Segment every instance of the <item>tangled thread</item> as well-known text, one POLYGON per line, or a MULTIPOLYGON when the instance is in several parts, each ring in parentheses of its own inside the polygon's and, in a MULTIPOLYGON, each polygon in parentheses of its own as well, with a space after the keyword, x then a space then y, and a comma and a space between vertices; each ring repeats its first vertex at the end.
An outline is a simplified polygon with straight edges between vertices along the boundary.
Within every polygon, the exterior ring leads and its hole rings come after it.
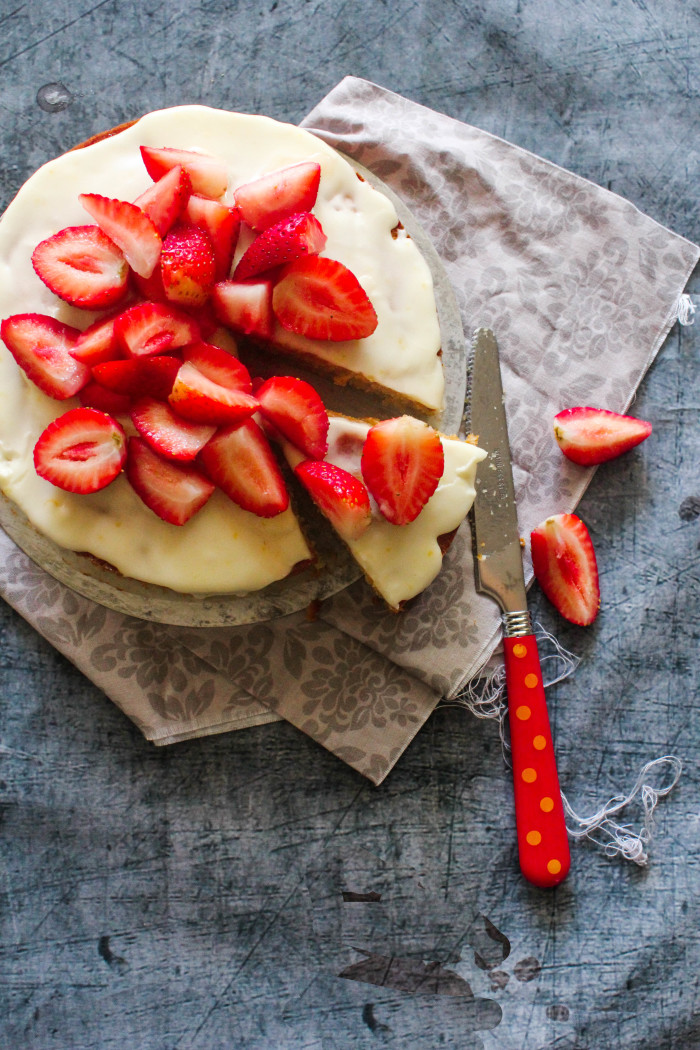
MULTIPOLYGON (((567 832, 572 839, 585 839, 598 846, 610 857, 620 856, 640 867, 647 867, 654 823, 653 815, 659 800, 669 794, 680 778, 683 769, 680 759, 672 755, 666 755, 645 763, 628 795, 615 795, 590 816, 580 816, 573 808, 562 791, 562 801, 568 821, 567 832), (640 795, 643 812, 642 826, 637 831, 628 823, 619 823, 615 818, 640 795), (646 782, 648 774, 670 768, 672 778, 663 787, 656 787, 646 782)), ((476 718, 497 720, 505 765, 511 767, 507 723, 507 709, 504 665, 500 664, 479 680, 470 682, 451 700, 443 702, 443 706, 461 706, 467 708, 476 718)), ((570 677, 581 660, 565 648, 537 622, 533 627, 539 650, 545 688, 570 677)))

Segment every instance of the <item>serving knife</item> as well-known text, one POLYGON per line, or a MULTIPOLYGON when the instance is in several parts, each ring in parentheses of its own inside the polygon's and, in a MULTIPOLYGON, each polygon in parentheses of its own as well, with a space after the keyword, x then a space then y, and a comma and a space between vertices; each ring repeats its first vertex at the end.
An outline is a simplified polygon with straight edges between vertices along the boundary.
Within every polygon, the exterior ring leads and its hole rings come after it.
POLYGON ((476 495, 471 514, 477 590, 495 600, 502 610, 504 653, 520 870, 529 881, 539 887, 554 887, 566 877, 570 866, 570 853, 538 651, 527 603, 508 433, 497 342, 492 331, 482 327, 473 336, 468 397, 469 426, 488 456, 477 472, 476 495))

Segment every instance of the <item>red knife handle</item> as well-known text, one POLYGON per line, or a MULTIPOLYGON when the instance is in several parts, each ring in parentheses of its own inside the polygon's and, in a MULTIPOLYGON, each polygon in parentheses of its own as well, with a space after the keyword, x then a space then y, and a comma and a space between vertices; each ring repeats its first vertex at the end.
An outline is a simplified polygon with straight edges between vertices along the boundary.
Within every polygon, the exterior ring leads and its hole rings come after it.
POLYGON ((506 679, 513 769, 515 806, 520 866, 526 879, 538 887, 553 887, 565 879, 570 867, 570 853, 539 657, 535 635, 504 637, 506 679))

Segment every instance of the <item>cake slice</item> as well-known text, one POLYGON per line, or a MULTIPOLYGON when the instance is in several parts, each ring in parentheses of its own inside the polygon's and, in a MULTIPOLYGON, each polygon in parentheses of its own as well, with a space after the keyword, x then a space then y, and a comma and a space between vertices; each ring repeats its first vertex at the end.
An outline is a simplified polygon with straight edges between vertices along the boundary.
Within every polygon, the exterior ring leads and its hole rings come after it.
MULTIPOLYGON (((476 466, 487 454, 470 442, 439 434, 444 458, 444 467, 432 494, 413 520, 404 524, 394 524, 385 517, 373 496, 367 492, 367 521, 364 511, 358 507, 361 500, 352 486, 352 493, 339 495, 335 506, 319 497, 300 466, 311 462, 289 442, 282 443, 285 458, 308 488, 312 498, 347 546, 370 584, 392 610, 399 611, 407 601, 423 591, 439 574, 444 556, 474 500, 476 466)), ((362 457, 372 422, 331 414, 328 438, 328 450, 322 462, 337 467, 365 488, 362 466, 362 457)))

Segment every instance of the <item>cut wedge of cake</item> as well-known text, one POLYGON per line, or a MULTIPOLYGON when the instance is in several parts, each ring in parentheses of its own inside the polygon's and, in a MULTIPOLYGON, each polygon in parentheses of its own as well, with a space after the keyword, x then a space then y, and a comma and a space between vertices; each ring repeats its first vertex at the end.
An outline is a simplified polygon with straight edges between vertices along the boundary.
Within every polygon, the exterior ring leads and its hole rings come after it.
MULTIPOLYGON (((405 524, 394 524, 385 517, 373 496, 368 493, 367 512, 356 510, 359 499, 352 486, 352 506, 348 507, 347 486, 335 501, 326 502, 304 475, 303 466, 309 462, 300 451, 288 442, 282 442, 286 459, 306 486, 320 510, 330 520, 360 566, 368 581, 391 609, 398 611, 409 600, 424 590, 439 575, 443 558, 456 531, 472 506, 477 465, 487 454, 474 444, 439 434, 445 463, 433 493, 413 519, 405 524), (362 522, 365 512, 368 520, 362 522)), ((328 450, 323 461, 338 468, 364 486, 362 458, 373 423, 331 414, 328 438, 328 450)))

